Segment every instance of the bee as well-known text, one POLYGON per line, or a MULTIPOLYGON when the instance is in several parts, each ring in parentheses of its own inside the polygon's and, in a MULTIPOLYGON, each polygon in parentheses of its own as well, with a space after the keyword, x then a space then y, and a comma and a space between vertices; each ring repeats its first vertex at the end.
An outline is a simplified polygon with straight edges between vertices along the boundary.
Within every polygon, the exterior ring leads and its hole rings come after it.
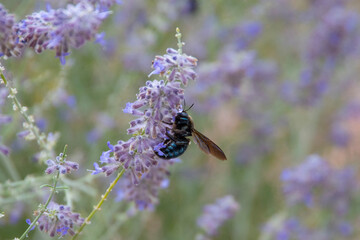
MULTIPOLYGON (((167 130, 166 135, 168 138, 163 142, 158 150, 154 150, 155 154, 159 157, 165 159, 170 159, 178 157, 184 153, 191 141, 187 138, 193 136, 193 140, 199 147, 203 151, 207 154, 211 154, 212 155, 220 160, 225 160, 227 159, 223 151, 212 141, 194 128, 194 124, 192 119, 187 112, 195 104, 193 104, 186 110, 182 111, 178 113, 175 117, 174 123, 172 125, 172 135, 167 130)), ((171 123, 164 123, 171 125, 171 123)))

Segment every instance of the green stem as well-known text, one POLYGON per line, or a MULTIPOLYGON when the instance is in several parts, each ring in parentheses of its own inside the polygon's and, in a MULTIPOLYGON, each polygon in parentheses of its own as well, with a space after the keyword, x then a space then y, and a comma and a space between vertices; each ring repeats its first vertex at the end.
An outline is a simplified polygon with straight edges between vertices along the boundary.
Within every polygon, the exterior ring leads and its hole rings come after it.
POLYGON ((73 237, 72 240, 75 240, 87 224, 90 224, 90 221, 95 214, 96 212, 100 210, 102 205, 108 196, 111 191, 114 187, 120 178, 121 178, 125 171, 125 168, 123 168, 118 174, 114 181, 112 182, 106 191, 105 194, 101 196, 101 200, 98 203, 94 208, 87 218, 86 218, 84 222, 80 227, 76 233, 73 237))
POLYGON ((4 75, 2 74, 4 73, 0 73, 0 76, 3 81, 4 81, 5 87, 7 85, 7 81, 4 75))
POLYGON ((16 168, 13 163, 6 155, 2 154, 0 154, 5 166, 11 177, 14 181, 19 181, 21 179, 19 174, 16 169, 16 168))
POLYGON ((178 42, 177 44, 178 48, 178 53, 181 54, 182 54, 183 41, 182 43, 181 39, 182 35, 179 28, 177 26, 176 31, 175 37, 177 38, 178 42))
POLYGON ((22 235, 19 239, 20 240, 24 239, 27 235, 28 233, 37 222, 38 220, 43 214, 47 209, 47 207, 49 204, 51 200, 54 195, 56 190, 56 186, 59 178, 60 173, 61 172, 57 171, 57 174, 55 178, 54 177, 53 187, 51 192, 45 204, 42 208, 39 213, 27 229, 22 235))
MULTIPOLYGON (((47 144, 45 139, 44 141, 44 137, 40 136, 38 128, 34 125, 34 120, 31 120, 29 116, 27 115, 25 111, 23 111, 23 107, 16 96, 15 93, 12 93, 11 96, 11 98, 13 102, 29 126, 30 126, 29 129, 33 134, 35 137, 40 147, 45 150, 49 157, 51 156, 51 151, 48 149, 47 144)), ((4 70, 2 69, 0 69, 0 76, 3 81, 5 85, 10 91, 11 92, 11 87, 6 83, 8 83, 2 71, 4 70)), ((0 68, 4 68, 3 67, 0 62, 0 68)))
POLYGON ((35 130, 37 129, 34 125, 33 121, 31 121, 27 114, 23 111, 22 110, 22 106, 16 96, 14 94, 13 101, 13 102, 19 110, 21 114, 24 118, 25 120, 31 127, 29 128, 34 135, 37 140, 37 141, 41 148, 45 149, 45 150, 47 149, 45 141, 41 138, 38 131, 35 130))
MULTIPOLYGON (((45 204, 41 209, 39 213, 19 239, 20 240, 24 239, 27 235, 28 233, 37 222, 38 220, 43 214, 47 209, 47 207, 51 201, 56 191, 57 182, 58 182, 60 174, 60 172, 58 169, 57 172, 56 176, 53 181, 53 185, 52 190, 45 204)), ((65 158, 66 158, 67 145, 65 145, 62 157, 65 158)))

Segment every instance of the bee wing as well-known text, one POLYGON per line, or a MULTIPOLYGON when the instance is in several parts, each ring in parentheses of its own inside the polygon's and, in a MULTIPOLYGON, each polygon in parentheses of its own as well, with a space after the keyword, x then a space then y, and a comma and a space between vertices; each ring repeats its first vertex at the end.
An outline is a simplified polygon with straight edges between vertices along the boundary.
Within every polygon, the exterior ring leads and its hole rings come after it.
POLYGON ((221 160, 227 160, 227 159, 223 151, 212 141, 201 133, 195 129, 193 129, 192 132, 193 132, 194 142, 198 145, 201 150, 208 154, 210 154, 221 160))

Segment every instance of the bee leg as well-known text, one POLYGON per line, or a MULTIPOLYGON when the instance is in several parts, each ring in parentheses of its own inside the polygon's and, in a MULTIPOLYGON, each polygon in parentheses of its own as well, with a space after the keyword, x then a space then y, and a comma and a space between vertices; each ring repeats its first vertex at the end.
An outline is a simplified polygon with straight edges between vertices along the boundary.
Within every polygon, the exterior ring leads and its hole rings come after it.
POLYGON ((189 143, 189 141, 187 140, 177 140, 176 143, 178 145, 188 145, 189 143))
POLYGON ((164 123, 169 125, 173 125, 173 123, 165 122, 167 121, 161 121, 164 123))
POLYGON ((175 142, 177 141, 174 137, 173 135, 172 135, 168 132, 169 128, 166 128, 166 136, 170 139, 175 142))
POLYGON ((172 131, 177 134, 184 135, 186 135, 187 131, 179 129, 173 129, 172 131))

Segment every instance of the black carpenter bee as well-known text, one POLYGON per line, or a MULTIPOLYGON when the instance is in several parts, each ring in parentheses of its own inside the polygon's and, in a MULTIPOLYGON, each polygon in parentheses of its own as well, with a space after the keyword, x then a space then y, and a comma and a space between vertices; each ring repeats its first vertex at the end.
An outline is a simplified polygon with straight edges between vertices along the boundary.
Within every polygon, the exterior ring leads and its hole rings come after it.
MULTIPOLYGON (((175 117, 174 123, 172 125, 172 135, 167 130, 166 135, 169 139, 166 139, 161 145, 160 149, 154 151, 157 156, 164 159, 170 159, 178 157, 184 153, 189 145, 190 141, 187 137, 194 136, 194 141, 199 147, 203 151, 208 154, 210 154, 221 160, 225 160, 227 159, 223 151, 212 141, 194 128, 193 120, 186 111, 187 111, 195 104, 192 104, 188 109, 178 113, 175 117)), ((170 125, 172 123, 166 123, 170 125)))

